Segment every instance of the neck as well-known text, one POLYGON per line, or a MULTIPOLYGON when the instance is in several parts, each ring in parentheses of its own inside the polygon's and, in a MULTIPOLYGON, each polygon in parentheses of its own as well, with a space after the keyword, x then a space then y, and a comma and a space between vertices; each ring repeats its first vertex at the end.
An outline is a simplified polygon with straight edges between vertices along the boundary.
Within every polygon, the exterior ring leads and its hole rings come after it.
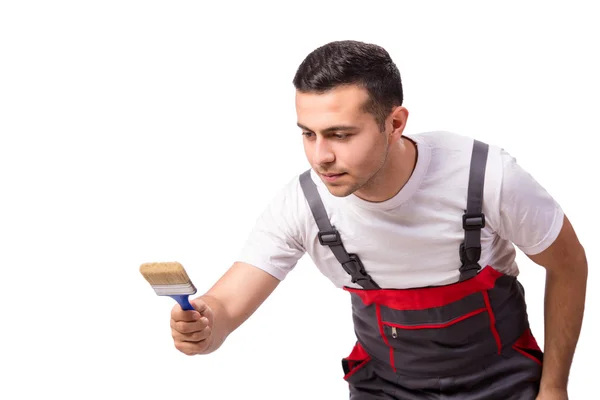
POLYGON ((365 185, 355 192, 358 197, 366 201, 375 202, 382 202, 390 199, 400 192, 410 178, 415 168, 417 157, 417 149, 415 143, 404 137, 391 146, 385 162, 382 167, 365 185))

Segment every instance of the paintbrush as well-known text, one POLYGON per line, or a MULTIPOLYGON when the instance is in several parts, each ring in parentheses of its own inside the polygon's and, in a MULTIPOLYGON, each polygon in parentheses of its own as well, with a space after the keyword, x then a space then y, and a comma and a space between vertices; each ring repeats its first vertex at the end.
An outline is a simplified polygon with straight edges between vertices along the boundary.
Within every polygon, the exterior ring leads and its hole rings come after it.
POLYGON ((196 289, 182 265, 177 262, 155 262, 153 263, 145 263, 140 266, 140 272, 159 296, 168 296, 177 301, 183 310, 195 310, 189 301, 188 296, 196 293, 196 289))

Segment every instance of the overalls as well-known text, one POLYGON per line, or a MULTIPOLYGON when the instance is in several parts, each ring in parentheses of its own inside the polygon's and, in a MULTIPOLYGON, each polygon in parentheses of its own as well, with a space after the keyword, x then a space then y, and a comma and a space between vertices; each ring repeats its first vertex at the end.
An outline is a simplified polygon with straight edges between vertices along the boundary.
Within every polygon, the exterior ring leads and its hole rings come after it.
POLYGON ((343 287, 351 296, 354 328, 357 340, 351 354, 342 360, 344 378, 349 384, 351 400, 388 399, 417 400, 430 399, 493 400, 534 400, 538 392, 541 375, 543 354, 530 331, 523 288, 515 277, 503 274, 489 265, 482 269, 478 263, 481 252, 481 230, 485 225, 485 217, 482 212, 484 179, 489 145, 475 140, 471 158, 466 209, 462 219, 465 236, 458 250, 461 261, 459 282, 448 285, 409 289, 381 289, 368 274, 358 256, 346 252, 338 231, 332 227, 309 170, 300 175, 300 183, 319 229, 318 237, 321 245, 328 245, 344 269, 362 289, 343 287))

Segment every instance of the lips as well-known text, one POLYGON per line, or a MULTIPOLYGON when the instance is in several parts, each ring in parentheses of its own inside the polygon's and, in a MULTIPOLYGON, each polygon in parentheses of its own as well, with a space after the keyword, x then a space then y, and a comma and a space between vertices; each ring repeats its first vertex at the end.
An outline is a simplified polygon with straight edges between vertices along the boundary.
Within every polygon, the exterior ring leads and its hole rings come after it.
POLYGON ((320 174, 326 182, 333 182, 344 175, 346 174, 344 173, 334 174, 329 173, 325 174, 320 174))

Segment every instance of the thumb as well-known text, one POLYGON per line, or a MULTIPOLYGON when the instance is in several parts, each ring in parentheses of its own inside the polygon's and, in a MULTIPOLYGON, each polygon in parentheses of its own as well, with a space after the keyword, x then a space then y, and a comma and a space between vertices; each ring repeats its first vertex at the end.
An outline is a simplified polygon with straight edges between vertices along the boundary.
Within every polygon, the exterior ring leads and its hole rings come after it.
POLYGON ((194 309, 204 316, 211 311, 207 304, 206 303, 202 298, 199 297, 194 299, 190 300, 190 304, 194 307, 194 309))

